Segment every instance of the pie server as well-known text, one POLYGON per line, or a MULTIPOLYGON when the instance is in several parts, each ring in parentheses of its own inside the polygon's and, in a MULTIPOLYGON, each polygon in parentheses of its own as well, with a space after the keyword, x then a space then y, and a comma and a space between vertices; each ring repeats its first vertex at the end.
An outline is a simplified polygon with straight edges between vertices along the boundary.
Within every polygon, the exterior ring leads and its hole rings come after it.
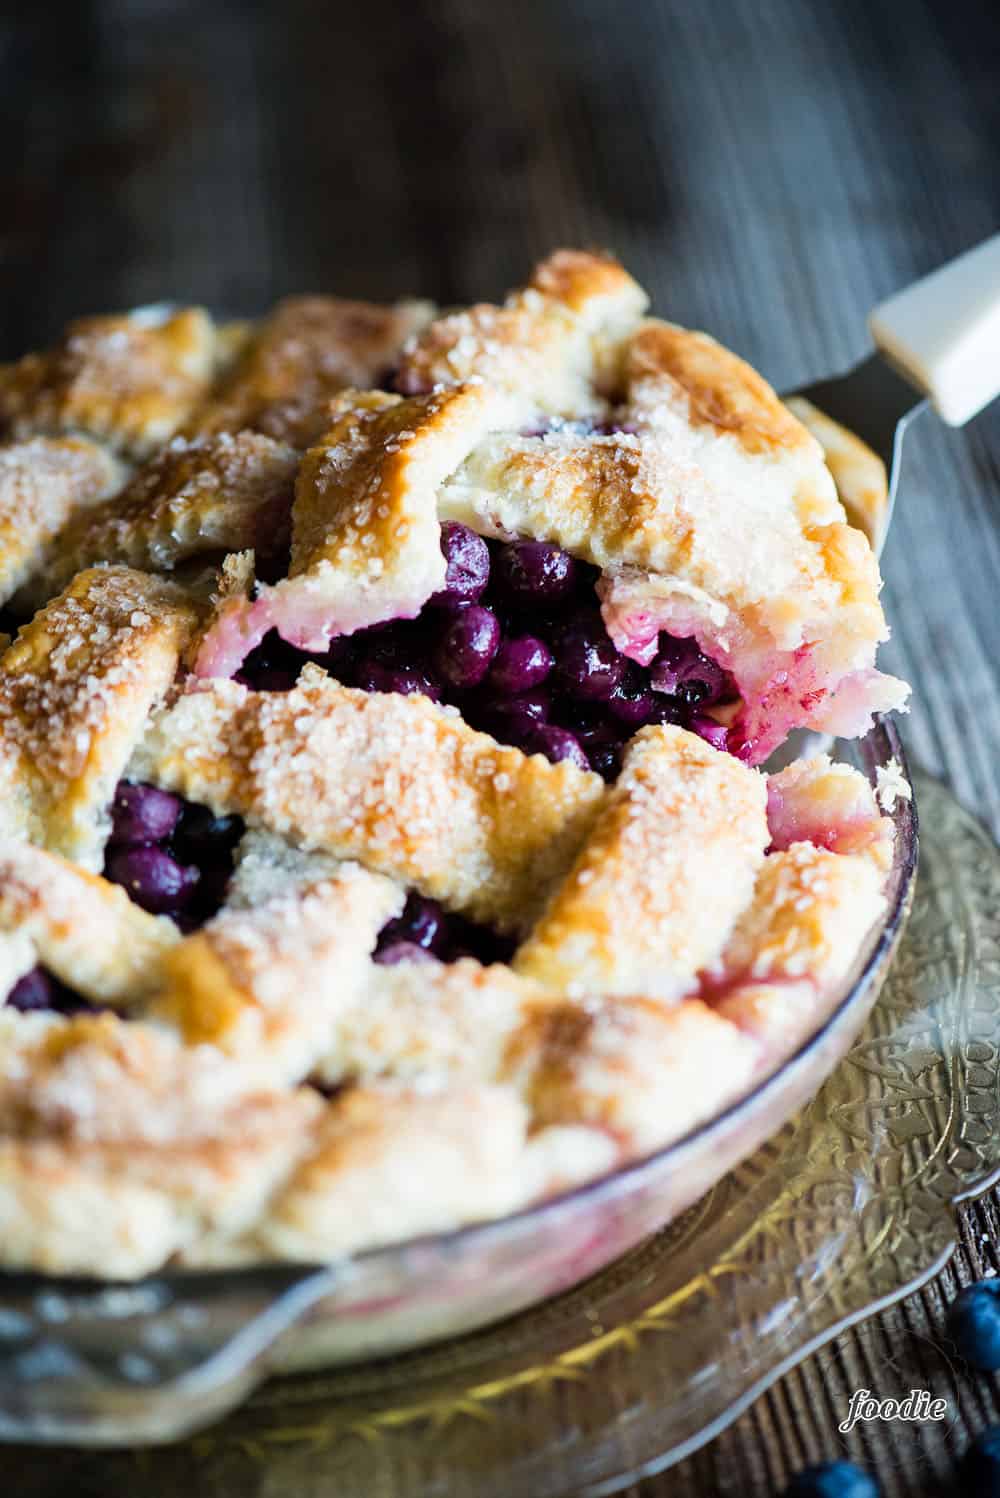
POLYGON ((930 404, 949 426, 962 426, 1000 394, 1000 237, 999 233, 879 304, 868 320, 876 351, 846 374, 820 381, 784 394, 794 410, 803 400, 862 440, 884 464, 888 481, 887 501, 876 513, 857 515, 877 552, 883 548, 897 491, 904 438, 914 418, 930 404))

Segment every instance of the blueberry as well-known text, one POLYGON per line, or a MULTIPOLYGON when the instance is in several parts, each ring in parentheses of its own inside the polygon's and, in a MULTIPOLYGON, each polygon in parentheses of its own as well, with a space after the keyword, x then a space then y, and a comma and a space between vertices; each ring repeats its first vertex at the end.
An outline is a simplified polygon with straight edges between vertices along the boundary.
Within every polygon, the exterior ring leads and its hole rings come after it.
POLYGON ((498 700, 487 705, 479 714, 483 728, 500 741, 526 750, 537 725, 547 719, 550 705, 548 694, 537 691, 519 696, 498 700))
POLYGON ((608 700, 608 708, 627 730, 634 732, 646 724, 656 720, 659 704, 663 700, 646 685, 634 667, 632 671, 626 670, 625 676, 608 700))
POLYGON ((172 833, 181 814, 182 802, 178 797, 152 786, 121 781, 117 786, 112 803, 112 829, 110 841, 121 846, 163 841, 172 833))
POLYGON ((679 699, 654 693, 656 701, 652 716, 649 721, 654 724, 683 725, 687 722, 687 711, 679 699))
POLYGON ((623 744, 619 726, 602 717, 577 712, 573 716, 572 731, 583 749, 591 769, 609 781, 616 779, 621 767, 623 744))
POLYGON ((578 623, 564 630, 556 643, 556 662, 559 679, 567 691, 588 701, 608 701, 620 686, 625 676, 625 662, 599 624, 578 623))
POLYGON ((411 893, 400 916, 389 921, 379 935, 379 946, 388 946, 402 942, 412 944, 428 950, 439 950, 446 936, 446 917, 441 907, 436 901, 411 893))
POLYGON ((280 666, 262 668, 254 672, 249 678, 249 683, 255 691, 264 692, 289 692, 295 687, 299 671, 280 666))
POLYGON ((20 978, 11 990, 6 999, 7 1005, 21 1012, 50 1009, 54 1008, 56 999, 55 986, 47 973, 39 965, 20 978))
POLYGON ((621 770, 622 754, 621 745, 613 744, 598 744, 587 750, 587 756, 590 768, 608 782, 613 782, 618 776, 621 770))
POLYGON ((97 1008, 39 965, 24 975, 7 996, 6 1004, 20 1012, 53 1010, 65 1015, 81 1012, 93 1012, 97 1008))
POLYGON ((427 674, 414 667, 399 665, 388 665, 376 660, 364 662, 356 669, 355 682, 363 691, 383 693, 397 693, 403 695, 421 694, 435 701, 440 700, 440 689, 427 674))
POLYGON ((681 695, 690 707, 700 703, 709 704, 720 700, 726 691, 728 679, 722 668, 703 654, 693 638, 674 638, 664 634, 660 638, 660 649, 650 671, 650 680, 654 690, 671 695, 681 695))
POLYGON ((244 662, 238 677, 245 684, 258 691, 288 691, 294 686, 302 665, 307 657, 285 642, 273 629, 250 654, 244 662))
POLYGON ((528 691, 542 683, 550 673, 553 665, 553 657, 545 643, 531 634, 504 640, 499 649, 490 670, 489 684, 504 693, 516 694, 528 691))
POLYGON ((428 963, 437 961, 432 953, 425 948, 409 941, 396 941, 376 950, 373 959, 377 964, 390 966, 405 962, 428 963))
POLYGON ((947 1318, 948 1331, 960 1355, 975 1367, 988 1371, 1000 1370, 1000 1278, 980 1281, 963 1289, 949 1307, 947 1318))
POLYGON ((437 673, 448 685, 457 690, 468 689, 478 685, 485 677, 500 645, 500 626, 495 614, 488 609, 475 604, 451 612, 432 659, 437 673))
POLYGON ((190 803, 184 805, 172 842, 172 850, 180 860, 205 865, 217 862, 228 862, 231 853, 243 834, 244 826, 242 819, 238 815, 215 816, 207 806, 190 803))
POLYGON ((845 1461, 833 1461, 808 1467, 796 1474, 784 1490, 783 1498, 879 1498, 880 1488, 875 1479, 853 1464, 845 1461))
POLYGON ((591 430, 593 435, 600 436, 623 434, 635 435, 638 431, 637 425, 632 422, 610 418, 606 420, 593 423, 591 430))
POLYGON ((691 731, 697 734, 714 748, 724 752, 727 748, 728 736, 727 728, 704 715, 696 713, 690 717, 688 725, 691 731))
POLYGON ((330 641, 330 645, 322 664, 330 675, 343 682, 350 683, 353 679, 357 653, 354 638, 350 636, 339 636, 330 641))
POLYGON ((502 548, 497 559, 497 570, 501 589, 513 600, 538 604, 550 603, 567 598, 573 593, 577 579, 577 569, 573 558, 559 548, 546 542, 522 541, 512 543, 502 548))
POLYGON ((189 903, 198 885, 199 873, 198 868, 183 865, 162 849, 152 846, 143 846, 112 851, 106 863, 106 877, 113 882, 122 885, 135 902, 150 913, 160 914, 179 910, 189 903))
POLYGON ((232 874, 231 863, 219 865, 202 866, 199 871, 199 881, 197 891, 197 908, 203 920, 215 914, 224 902, 232 874))
POLYGON ((437 606, 477 601, 485 590, 489 581, 490 569, 490 554, 485 541, 468 527, 456 522, 444 522, 441 527, 441 549, 446 559, 446 575, 444 588, 433 595, 429 601, 432 605, 437 606))
POLYGON ((973 1440, 964 1457, 961 1466, 963 1482, 961 1492, 971 1498, 1000 1498, 1000 1426, 993 1426, 985 1429, 973 1440))
POLYGON ((568 760, 582 770, 590 770, 589 761, 579 741, 573 733, 566 729, 550 724, 537 724, 531 732, 528 742, 525 746, 526 752, 543 754, 554 763, 568 760))
POLYGON ((396 619, 391 619, 361 630, 349 637, 354 655, 360 660, 376 660, 384 664, 396 664, 402 659, 407 637, 396 619))

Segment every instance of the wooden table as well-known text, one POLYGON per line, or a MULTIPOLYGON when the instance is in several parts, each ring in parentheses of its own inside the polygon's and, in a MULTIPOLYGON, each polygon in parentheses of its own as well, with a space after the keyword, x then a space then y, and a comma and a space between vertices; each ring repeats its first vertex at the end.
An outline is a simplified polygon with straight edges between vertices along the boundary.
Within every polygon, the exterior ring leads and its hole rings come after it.
MULTIPOLYGON (((751 359, 781 388, 847 365, 865 349, 865 313, 879 299, 1000 226, 1000 26, 990 0, 506 0, 414 0, 394 5, 295 0, 269 6, 248 0, 84 0, 32 6, 13 0, 0 23, 0 100, 7 167, 0 205, 5 353, 36 344, 72 314, 179 296, 236 312, 258 310, 285 290, 319 289, 379 298, 417 291, 444 301, 498 295, 557 243, 611 245, 651 291, 660 312, 711 331, 751 359)), ((958 433, 923 419, 915 434, 885 565, 887 610, 895 633, 883 663, 916 685, 907 746, 997 830, 1000 825, 1000 618, 1000 405, 958 433)), ((930 1289, 843 1337, 783 1380, 715 1443, 668 1474, 632 1491, 643 1498, 709 1493, 770 1494, 803 1462, 846 1452, 877 1470, 888 1496, 945 1492, 969 1433, 1000 1417, 996 1380, 955 1371, 948 1425, 859 1427, 846 1441, 834 1429, 857 1386, 896 1397, 941 1375, 940 1310, 956 1284, 951 1269, 930 1289)), ((992 1196, 966 1211, 956 1271, 964 1279, 996 1266, 1000 1219, 992 1196)), ((55 1495, 92 1480, 58 1459, 32 1466, 22 1491, 55 1495)))

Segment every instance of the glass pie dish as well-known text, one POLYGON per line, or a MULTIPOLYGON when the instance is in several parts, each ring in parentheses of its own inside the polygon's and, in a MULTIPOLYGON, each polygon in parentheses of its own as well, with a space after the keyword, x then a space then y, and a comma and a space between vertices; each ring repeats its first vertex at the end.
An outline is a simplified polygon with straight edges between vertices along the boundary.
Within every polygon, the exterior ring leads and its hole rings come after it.
MULTIPOLYGON (((498 1321, 578 1284, 678 1217, 792 1117, 815 1092, 858 1034, 881 988, 912 901, 917 851, 917 818, 913 801, 897 797, 891 813, 896 834, 885 916, 872 930, 829 1017, 803 1045, 743 1098, 672 1145, 601 1179, 500 1220, 367 1252, 341 1263, 160 1274, 125 1286, 14 1273, 0 1277, 0 1439, 128 1446, 174 1439, 217 1419, 272 1373, 384 1358, 498 1321)), ((837 756, 858 765, 874 788, 893 762, 906 768, 896 729, 880 720, 864 740, 837 748, 837 756)))

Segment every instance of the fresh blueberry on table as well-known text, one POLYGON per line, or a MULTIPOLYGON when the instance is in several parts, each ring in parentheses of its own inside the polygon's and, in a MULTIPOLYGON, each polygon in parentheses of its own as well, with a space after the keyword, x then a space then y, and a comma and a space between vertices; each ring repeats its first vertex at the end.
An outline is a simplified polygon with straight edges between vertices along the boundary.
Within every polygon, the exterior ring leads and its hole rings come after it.
POLYGON ((947 1318, 948 1331, 960 1355, 970 1364, 985 1371, 1000 1370, 1000 1278, 980 1281, 963 1289, 949 1308, 947 1318))
POLYGON ((984 1430, 973 1440, 961 1464, 962 1485, 960 1490, 965 1498, 1000 1498, 1000 1426, 992 1426, 984 1430))
POLYGON ((879 1498, 880 1488, 875 1479, 853 1464, 845 1461, 833 1461, 808 1467, 796 1474, 784 1490, 783 1498, 879 1498))

